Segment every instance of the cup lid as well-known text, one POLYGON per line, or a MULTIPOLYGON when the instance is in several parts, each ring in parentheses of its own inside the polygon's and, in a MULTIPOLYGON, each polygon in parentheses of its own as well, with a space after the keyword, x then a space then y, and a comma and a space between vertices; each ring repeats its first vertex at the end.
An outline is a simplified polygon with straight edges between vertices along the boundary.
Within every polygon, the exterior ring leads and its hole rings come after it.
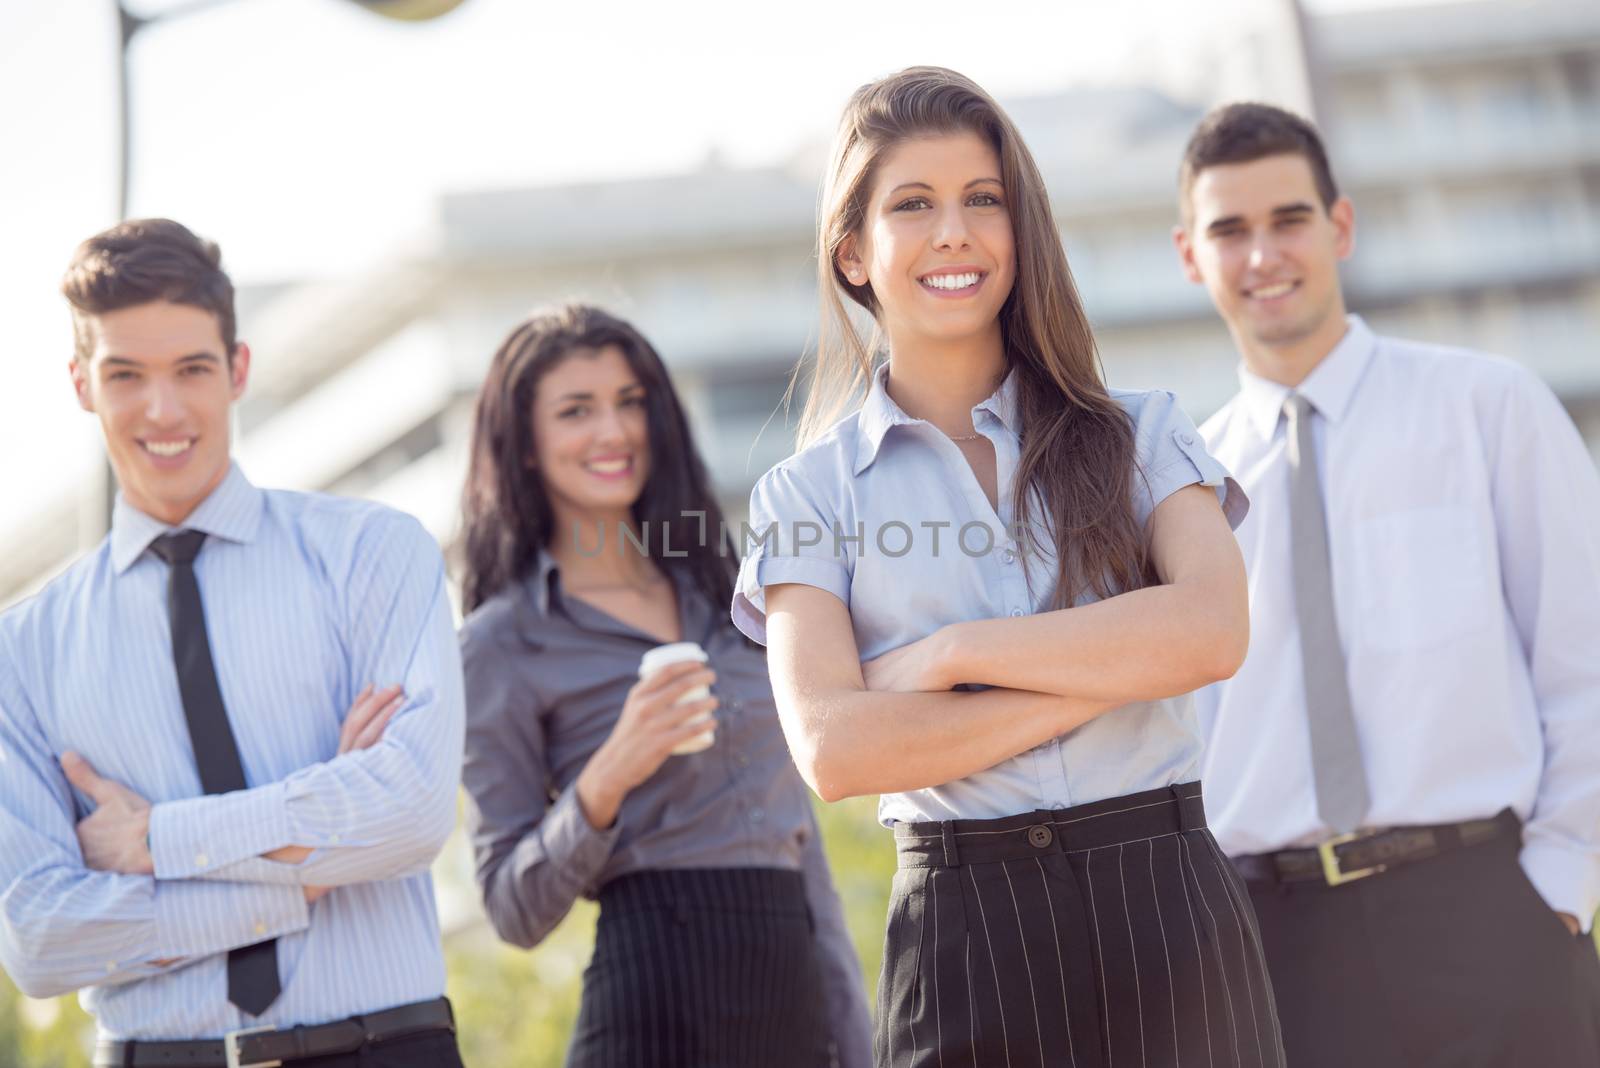
POLYGON ((642 658, 639 667, 639 676, 643 678, 669 665, 690 660, 704 663, 708 661, 708 656, 696 642, 678 642, 658 646, 647 651, 642 658))

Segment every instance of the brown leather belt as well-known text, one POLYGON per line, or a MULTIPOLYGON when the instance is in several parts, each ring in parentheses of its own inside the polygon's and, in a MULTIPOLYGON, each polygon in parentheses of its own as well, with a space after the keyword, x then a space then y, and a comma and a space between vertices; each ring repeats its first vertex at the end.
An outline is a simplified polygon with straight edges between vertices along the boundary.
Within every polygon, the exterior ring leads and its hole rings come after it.
POLYGON ((96 1068, 271 1068, 303 1059, 355 1052, 369 1043, 440 1030, 454 1031, 453 1013, 447 999, 439 998, 327 1024, 279 1029, 269 1027, 232 1032, 220 1040, 190 1041, 101 1041, 97 1045, 94 1061, 96 1068))
POLYGON ((1400 827, 1362 831, 1329 839, 1315 847, 1235 857, 1232 862, 1246 881, 1279 884, 1319 882, 1332 887, 1381 873, 1393 867, 1425 860, 1458 849, 1520 832, 1520 821, 1509 807, 1493 818, 1450 824, 1400 827))

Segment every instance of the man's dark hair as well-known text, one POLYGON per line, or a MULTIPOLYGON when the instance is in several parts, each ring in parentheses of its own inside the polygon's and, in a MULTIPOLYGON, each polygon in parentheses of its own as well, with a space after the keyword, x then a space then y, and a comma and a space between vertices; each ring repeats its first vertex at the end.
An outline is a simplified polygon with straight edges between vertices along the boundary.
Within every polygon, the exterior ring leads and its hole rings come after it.
POLYGON ((1189 213, 1192 188, 1199 174, 1208 167, 1249 162, 1277 155, 1298 155, 1306 160, 1312 172, 1317 191, 1325 210, 1331 209, 1339 194, 1321 137, 1309 121, 1289 111, 1267 104, 1246 102, 1229 104, 1213 109, 1201 121, 1191 136, 1185 149, 1179 175, 1181 206, 1185 218, 1189 213))
POLYGON ((233 284, 221 267, 221 252, 214 242, 203 240, 174 220, 156 218, 124 221, 84 241, 77 249, 62 281, 62 291, 72 309, 76 359, 85 360, 92 354, 94 339, 89 319, 96 315, 158 301, 189 305, 214 313, 230 363, 237 342, 233 284))

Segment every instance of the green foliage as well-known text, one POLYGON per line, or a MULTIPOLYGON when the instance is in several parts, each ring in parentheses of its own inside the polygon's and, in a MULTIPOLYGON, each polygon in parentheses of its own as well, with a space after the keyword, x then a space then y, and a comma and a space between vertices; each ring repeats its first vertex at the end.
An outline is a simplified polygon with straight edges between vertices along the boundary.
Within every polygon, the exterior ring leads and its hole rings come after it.
POLYGON ((7 1068, 89 1068, 94 1033, 92 1022, 79 1006, 75 997, 66 997, 43 1001, 25 999, 0 973, 0 1064, 7 1068))

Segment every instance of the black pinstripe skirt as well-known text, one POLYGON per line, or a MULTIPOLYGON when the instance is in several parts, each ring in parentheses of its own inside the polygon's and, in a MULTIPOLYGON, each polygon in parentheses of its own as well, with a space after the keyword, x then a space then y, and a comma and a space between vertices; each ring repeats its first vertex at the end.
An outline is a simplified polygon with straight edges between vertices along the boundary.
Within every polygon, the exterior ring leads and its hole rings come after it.
POLYGON ((813 927, 800 872, 774 869, 737 868, 652 871, 621 876, 602 887, 594 956, 585 973, 580 1011, 567 1061, 568 1068, 817 1068, 829 1059, 813 927))
POLYGON ((1282 1068, 1284 1061, 1274 1000, 1247 891, 1205 827, 1199 782, 1069 808, 997 819, 899 825, 895 830, 900 866, 895 876, 880 986, 875 1058, 879 1068, 1178 1068, 1282 1068))

